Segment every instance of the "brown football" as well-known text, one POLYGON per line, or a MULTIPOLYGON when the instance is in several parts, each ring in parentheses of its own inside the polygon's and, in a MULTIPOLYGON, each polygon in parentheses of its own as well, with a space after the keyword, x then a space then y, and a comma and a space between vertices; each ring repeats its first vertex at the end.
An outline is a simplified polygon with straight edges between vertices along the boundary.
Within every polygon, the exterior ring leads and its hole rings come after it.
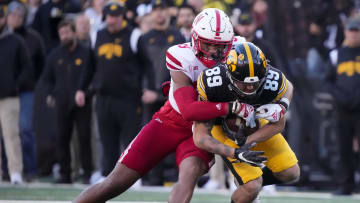
POLYGON ((244 119, 235 115, 231 115, 227 117, 226 117, 224 121, 229 129, 230 130, 234 132, 238 132, 240 128, 241 129, 243 130, 244 135, 248 136, 253 133, 259 128, 259 123, 257 119, 256 122, 256 127, 252 128, 246 126, 246 123, 244 119))

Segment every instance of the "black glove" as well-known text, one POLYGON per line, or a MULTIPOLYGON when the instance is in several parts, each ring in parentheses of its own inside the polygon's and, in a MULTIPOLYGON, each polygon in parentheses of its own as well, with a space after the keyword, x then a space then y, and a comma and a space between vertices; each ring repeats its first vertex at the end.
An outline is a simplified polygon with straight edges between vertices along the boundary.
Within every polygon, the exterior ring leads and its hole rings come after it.
POLYGON ((251 142, 253 143, 246 144, 240 147, 235 149, 234 158, 241 162, 245 162, 253 166, 258 167, 262 167, 263 163, 264 162, 268 159, 267 158, 263 156, 259 156, 264 154, 264 151, 252 151, 249 149, 253 147, 257 144, 255 142, 251 142))

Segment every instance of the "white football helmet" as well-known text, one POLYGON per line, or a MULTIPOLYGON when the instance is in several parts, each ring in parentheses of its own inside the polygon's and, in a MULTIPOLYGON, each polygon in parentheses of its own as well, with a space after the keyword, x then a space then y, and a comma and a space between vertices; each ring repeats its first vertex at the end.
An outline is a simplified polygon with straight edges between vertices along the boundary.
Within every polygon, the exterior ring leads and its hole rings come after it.
POLYGON ((206 8, 196 16, 192 25, 192 35, 191 44, 195 54, 204 65, 208 67, 211 67, 217 63, 217 62, 224 61, 232 47, 232 45, 234 34, 233 27, 228 16, 221 10, 214 8, 206 8), (217 50, 217 54, 209 53, 208 49, 209 45, 211 46, 215 46, 217 50))

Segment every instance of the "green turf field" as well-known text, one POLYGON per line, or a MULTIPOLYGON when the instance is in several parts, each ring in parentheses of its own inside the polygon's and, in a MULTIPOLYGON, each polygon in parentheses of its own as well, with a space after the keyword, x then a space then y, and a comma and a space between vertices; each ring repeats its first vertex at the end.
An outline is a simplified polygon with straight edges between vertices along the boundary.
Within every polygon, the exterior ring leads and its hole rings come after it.
MULTIPOLYGON (((44 185, 38 185, 34 184, 14 187, 14 186, 7 184, 0 184, 0 203, 14 203, 23 202, 32 203, 36 202, 45 203, 57 201, 55 203, 70 202, 85 186, 55 186, 50 184, 44 185), (17 201, 9 201, 11 200, 19 200, 17 201)), ((298 203, 302 202, 311 203, 360 203, 360 196, 359 194, 348 197, 335 197, 328 193, 293 192, 284 192, 282 191, 270 196, 262 194, 260 197, 261 203, 298 203)), ((114 199, 113 201, 120 202, 134 202, 142 203, 167 202, 170 189, 168 188, 161 189, 157 188, 146 187, 141 189, 134 190, 130 190, 121 196, 114 199)), ((230 203, 230 192, 222 190, 223 191, 209 191, 197 189, 192 199, 192 203, 230 203)))

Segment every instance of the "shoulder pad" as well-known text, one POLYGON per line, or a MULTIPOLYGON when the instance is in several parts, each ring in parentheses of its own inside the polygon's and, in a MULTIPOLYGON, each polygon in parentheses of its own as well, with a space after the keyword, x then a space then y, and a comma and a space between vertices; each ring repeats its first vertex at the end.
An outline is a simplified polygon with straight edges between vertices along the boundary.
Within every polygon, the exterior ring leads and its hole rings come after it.
POLYGON ((175 45, 169 48, 166 53, 166 65, 169 70, 180 71, 187 71, 186 69, 188 62, 194 54, 192 51, 189 43, 183 43, 185 44, 181 44, 175 45))
POLYGON ((229 88, 230 82, 230 81, 226 76, 226 69, 223 65, 219 65, 209 69, 204 70, 199 76, 197 82, 197 90, 201 99, 204 101, 220 102, 224 102, 231 101, 235 100, 235 96, 229 88))
POLYGON ((286 82, 287 80, 284 74, 279 70, 273 67, 270 67, 267 76, 264 86, 264 89, 260 98, 262 99, 262 103, 268 103, 276 101, 280 99, 285 93, 287 89, 287 84, 286 82))

